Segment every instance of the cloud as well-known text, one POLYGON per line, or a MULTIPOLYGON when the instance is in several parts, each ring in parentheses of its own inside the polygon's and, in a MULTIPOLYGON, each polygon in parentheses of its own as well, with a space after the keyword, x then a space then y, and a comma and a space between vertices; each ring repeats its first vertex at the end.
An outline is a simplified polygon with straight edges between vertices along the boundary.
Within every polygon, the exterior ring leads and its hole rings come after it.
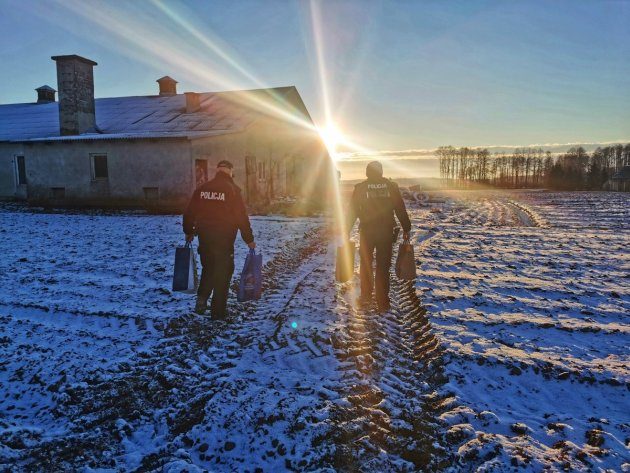
POLYGON ((345 153, 338 153, 338 160, 343 161, 364 161, 382 158, 397 159, 408 159, 431 158, 436 157, 436 149, 408 149, 406 150, 381 150, 368 153, 363 152, 345 153))
MULTIPOLYGON (((437 148, 433 149, 414 149, 392 150, 376 150, 372 152, 354 152, 338 153, 338 161, 366 161, 380 159, 388 160, 389 159, 405 160, 426 159, 437 158, 437 148)), ((630 143, 630 139, 623 140, 592 142, 553 143, 522 145, 498 145, 476 146, 469 146, 470 149, 487 149, 492 153, 510 153, 519 148, 541 148, 545 151, 550 151, 555 154, 566 152, 569 148, 580 146, 586 149, 586 151, 591 151, 599 147, 630 143)))

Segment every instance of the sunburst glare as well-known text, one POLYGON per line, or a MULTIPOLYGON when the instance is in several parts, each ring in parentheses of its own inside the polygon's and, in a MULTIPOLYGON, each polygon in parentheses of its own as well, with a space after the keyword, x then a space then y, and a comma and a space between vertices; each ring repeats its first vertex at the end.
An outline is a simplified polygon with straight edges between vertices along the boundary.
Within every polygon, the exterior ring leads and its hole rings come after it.
POLYGON ((344 140, 342 133, 335 123, 331 122, 326 124, 323 128, 319 128, 319 132, 331 156, 335 160, 337 160, 337 155, 338 147, 344 140))

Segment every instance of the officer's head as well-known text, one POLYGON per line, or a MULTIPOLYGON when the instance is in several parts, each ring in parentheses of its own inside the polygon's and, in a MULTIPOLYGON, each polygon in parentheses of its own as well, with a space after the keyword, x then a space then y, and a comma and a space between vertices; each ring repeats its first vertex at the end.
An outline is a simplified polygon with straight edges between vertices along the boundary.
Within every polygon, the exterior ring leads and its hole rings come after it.
POLYGON ((382 164, 378 161, 372 161, 367 165, 366 170, 366 175, 369 179, 372 178, 378 178, 383 176, 383 169, 382 164))
POLYGON ((221 160, 217 165, 217 172, 222 172, 229 175, 231 178, 233 175, 233 165, 230 161, 226 160, 221 160))

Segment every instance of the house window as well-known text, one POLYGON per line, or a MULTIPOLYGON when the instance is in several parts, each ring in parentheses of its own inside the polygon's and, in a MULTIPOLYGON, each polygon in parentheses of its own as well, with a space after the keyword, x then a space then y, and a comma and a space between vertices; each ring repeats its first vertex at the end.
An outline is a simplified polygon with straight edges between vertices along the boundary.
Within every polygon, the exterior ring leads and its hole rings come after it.
POLYGON ((145 199, 146 200, 158 200, 159 196, 159 191, 158 187, 145 187, 143 188, 145 199))
POLYGON ((25 157, 23 156, 17 156, 16 159, 16 163, 17 177, 18 185, 26 185, 26 178, 25 161, 25 157))
POLYGON ((54 187, 50 189, 51 191, 51 198, 56 200, 60 200, 65 198, 65 188, 63 187, 54 187))
POLYGON ((104 180, 108 179, 108 174, 107 155, 101 154, 96 155, 91 155, 92 165, 92 176, 93 180, 104 180))

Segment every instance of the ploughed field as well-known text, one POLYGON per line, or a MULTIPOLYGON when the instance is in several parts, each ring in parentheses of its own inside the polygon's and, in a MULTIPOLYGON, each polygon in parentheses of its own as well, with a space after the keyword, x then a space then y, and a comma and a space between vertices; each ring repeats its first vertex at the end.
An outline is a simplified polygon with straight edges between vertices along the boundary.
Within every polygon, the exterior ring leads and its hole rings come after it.
POLYGON ((466 462, 466 468, 512 465, 535 469, 599 470, 608 468, 618 471, 630 468, 630 367, 630 195, 609 193, 487 192, 442 193, 447 201, 422 207, 412 204, 415 226, 425 231, 418 257, 421 262, 416 285, 445 352, 444 360, 449 381, 443 388, 453 393, 461 408, 442 415, 448 438, 456 444, 458 457, 466 462))
MULTIPOLYGON (((344 285, 334 284, 334 247, 323 219, 252 218, 253 229, 265 260, 263 299, 234 306, 228 323, 218 323, 189 313, 195 297, 169 291, 174 249, 182 240, 180 217, 121 214, 39 213, 9 204, 0 208, 0 445, 0 470, 75 470, 83 466, 111 471, 406 471, 550 469, 604 470, 629 468, 628 350, 630 199, 624 194, 517 192, 445 192, 432 202, 409 200, 419 263, 416 284, 393 281, 391 313, 383 315, 356 306, 358 279, 344 285)), ((246 245, 236 240, 236 274, 246 255, 246 245)))

